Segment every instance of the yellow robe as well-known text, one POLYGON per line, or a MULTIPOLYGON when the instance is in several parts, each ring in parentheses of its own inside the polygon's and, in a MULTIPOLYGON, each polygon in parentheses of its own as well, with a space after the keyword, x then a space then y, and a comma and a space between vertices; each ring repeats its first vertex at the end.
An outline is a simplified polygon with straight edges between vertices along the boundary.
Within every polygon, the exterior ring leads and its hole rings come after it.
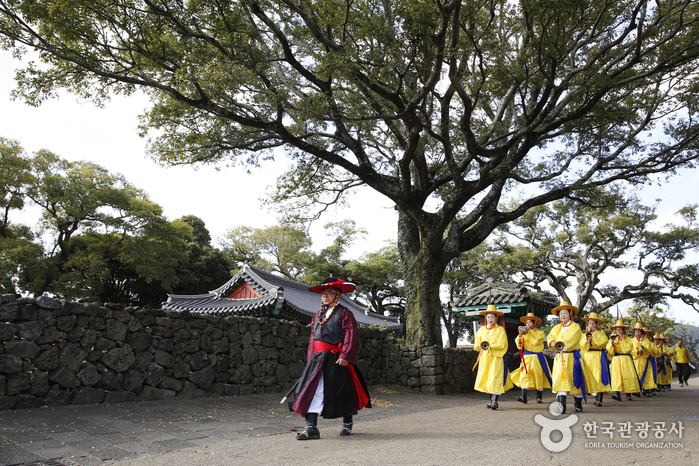
MULTIPOLYGON (((520 367, 511 373, 511 377, 514 384, 522 388, 533 390, 542 390, 552 387, 541 365, 539 358, 535 353, 530 355, 524 355, 524 364, 520 364, 520 367), (523 366, 526 364, 526 372, 523 366)), ((540 330, 531 330, 525 335, 518 335, 515 340, 518 349, 523 343, 523 349, 530 352, 537 353, 541 353, 544 348, 545 333, 540 330)), ((551 373, 548 363, 544 357, 544 363, 549 374, 551 373)))
POLYGON ((607 364, 608 359, 606 353, 606 347, 609 339, 603 331, 598 330, 593 333, 591 341, 588 341, 586 334, 583 334, 581 338, 581 352, 586 365, 590 371, 592 382, 590 387, 586 387, 588 393, 607 393, 611 391, 611 380, 605 385, 602 381, 602 363, 607 364))
POLYGON ((643 385, 642 389, 645 390, 656 388, 656 384, 653 377, 652 366, 648 360, 651 356, 653 352, 652 347, 653 343, 644 337, 640 340, 634 337, 632 341, 634 345, 634 349, 632 352, 634 358, 634 362, 639 379, 643 378, 644 370, 646 375, 643 381, 643 385))
POLYGON ((489 331, 486 326, 482 326, 476 334, 474 349, 480 350, 480 346, 483 341, 488 341, 491 347, 486 351, 481 351, 478 367, 478 372, 474 387, 474 390, 486 393, 495 394, 501 394, 513 387, 513 384, 509 374, 504 374, 504 358, 508 348, 507 336, 503 327, 496 325, 493 329, 489 331))
MULTIPOLYGON (((574 364, 575 362, 574 351, 580 350, 580 344, 582 333, 579 324, 572 322, 564 332, 561 324, 556 325, 551 331, 548 336, 548 342, 552 342, 563 341, 567 349, 562 352, 557 352, 555 356, 552 376, 553 382, 552 391, 555 393, 564 391, 569 392, 573 395, 582 393, 583 387, 574 387, 574 364)), ((582 367, 585 392, 589 392, 588 387, 594 384, 586 364, 581 355, 579 360, 582 367)))
POLYGON ((634 345, 634 339, 625 336, 623 339, 616 338, 616 344, 610 339, 607 345, 607 352, 612 357, 611 368, 611 376, 612 380, 611 387, 612 391, 623 391, 627 393, 636 393, 640 392, 640 386, 633 359, 634 345))
POLYGON ((675 356, 674 352, 668 346, 662 345, 659 349, 664 359, 658 358, 658 385, 670 385, 672 382, 672 370, 671 361, 675 356), (662 369, 663 362, 665 367, 665 374, 663 374, 663 367, 662 369))

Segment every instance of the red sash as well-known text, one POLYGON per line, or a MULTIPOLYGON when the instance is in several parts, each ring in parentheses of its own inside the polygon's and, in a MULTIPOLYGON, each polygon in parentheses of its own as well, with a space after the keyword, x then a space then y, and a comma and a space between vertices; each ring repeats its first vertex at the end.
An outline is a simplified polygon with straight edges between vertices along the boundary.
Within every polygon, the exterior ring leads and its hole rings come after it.
MULTIPOLYGON (((367 406, 369 401, 369 397, 364 390, 358 378, 354 366, 348 363, 347 368, 351 375, 354 387, 356 405, 358 410, 360 410, 367 406)), ((341 342, 337 345, 333 345, 322 341, 314 340, 313 345, 314 353, 318 353, 330 350, 334 354, 340 353, 344 342, 341 342)))

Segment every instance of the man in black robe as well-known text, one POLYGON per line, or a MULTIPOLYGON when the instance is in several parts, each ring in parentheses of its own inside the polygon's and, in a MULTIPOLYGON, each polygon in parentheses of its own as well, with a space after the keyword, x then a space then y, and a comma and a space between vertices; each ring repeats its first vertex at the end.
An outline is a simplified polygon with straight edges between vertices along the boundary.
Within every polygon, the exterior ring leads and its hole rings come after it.
POLYGON ((361 373, 356 366, 359 344, 357 324, 351 311, 338 303, 342 294, 354 290, 354 285, 331 276, 320 285, 308 289, 321 295, 321 307, 312 320, 306 367, 299 379, 287 394, 282 403, 288 398, 290 410, 305 418, 306 424, 305 430, 297 434, 297 440, 317 439, 321 437, 316 425, 319 413, 326 419, 343 418, 343 425, 340 435, 351 435, 353 424, 353 415, 366 406, 371 407, 368 391, 361 373))

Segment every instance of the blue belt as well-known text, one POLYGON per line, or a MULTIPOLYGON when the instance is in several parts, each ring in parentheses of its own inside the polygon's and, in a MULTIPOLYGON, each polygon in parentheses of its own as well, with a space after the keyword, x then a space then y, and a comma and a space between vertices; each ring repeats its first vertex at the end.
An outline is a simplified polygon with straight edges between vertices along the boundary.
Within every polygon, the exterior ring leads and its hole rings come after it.
POLYGON ((503 387, 506 385, 507 379, 509 372, 507 357, 507 355, 506 354, 503 358, 504 364, 504 372, 503 383, 503 387))
POLYGON ((574 353, 574 359, 573 378, 574 376, 573 384, 575 387, 581 390, 585 402, 586 404, 586 391, 584 377, 584 373, 582 368, 581 355, 579 350, 572 351, 563 351, 562 353, 574 353))
POLYGON ((544 373, 548 380, 550 385, 552 385, 552 380, 545 357, 543 352, 532 352, 527 350, 523 350, 523 355, 536 355, 538 358, 541 367, 544 373))
POLYGON ((657 383, 657 369, 656 362, 655 358, 651 357, 650 360, 653 373, 653 380, 656 385, 657 383))
MULTIPOLYGON (((635 365, 633 362, 633 357, 631 354, 627 353, 616 353, 612 356, 614 357, 619 356, 629 356, 632 360, 631 364, 633 368, 638 381, 639 381, 639 386, 641 390, 643 385, 642 381, 638 376, 635 365)), ((645 371, 644 374, 645 376, 645 371)))
POLYGON ((663 375, 667 375, 666 365, 665 358, 664 356, 660 356, 662 357, 658 358, 661 366, 663 375))
POLYGON ((606 350, 602 349, 592 349, 591 347, 590 351, 596 351, 601 353, 600 357, 601 359, 601 379, 602 385, 609 385, 611 380, 609 368, 609 359, 608 361, 606 350))

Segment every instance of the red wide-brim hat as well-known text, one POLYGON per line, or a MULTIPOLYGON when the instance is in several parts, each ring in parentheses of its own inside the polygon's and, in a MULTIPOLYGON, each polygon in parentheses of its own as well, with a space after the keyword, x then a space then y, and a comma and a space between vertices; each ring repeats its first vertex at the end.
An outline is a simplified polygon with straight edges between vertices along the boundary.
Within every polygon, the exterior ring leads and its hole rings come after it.
POLYGON ((340 289, 343 293, 347 293, 353 291, 356 287, 354 284, 335 277, 329 277, 320 285, 309 288, 308 291, 316 293, 321 293, 326 290, 335 288, 340 289))

